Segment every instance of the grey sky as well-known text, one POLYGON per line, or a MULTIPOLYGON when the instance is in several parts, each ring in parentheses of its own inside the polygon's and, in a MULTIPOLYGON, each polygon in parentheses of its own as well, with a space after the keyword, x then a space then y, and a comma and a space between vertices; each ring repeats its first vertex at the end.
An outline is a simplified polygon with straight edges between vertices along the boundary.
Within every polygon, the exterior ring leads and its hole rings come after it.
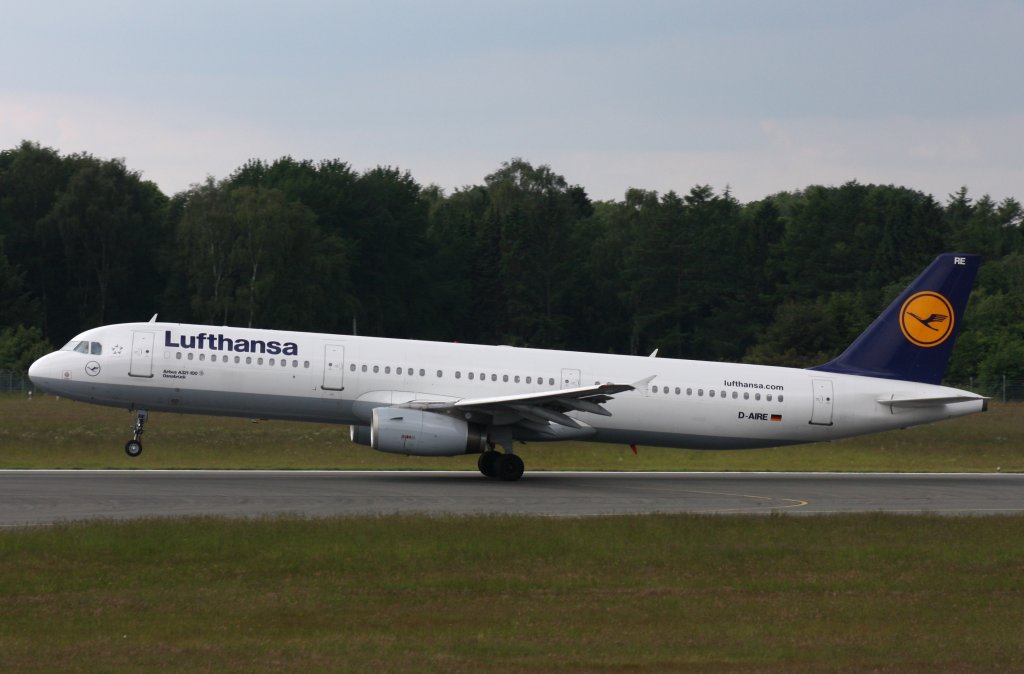
POLYGON ((406 168, 423 184, 436 183, 447 189, 478 182, 512 156, 546 164, 599 199, 620 199, 628 187, 684 191, 699 183, 732 190, 743 202, 810 184, 839 184, 848 180, 899 184, 934 194, 939 199, 967 184, 973 195, 1024 198, 1024 1, 931 2, 665 1, 372 2, 196 2, 0 0, 5 36, 0 42, 0 150, 30 139, 66 152, 87 151, 102 157, 119 157, 170 194, 210 176, 225 177, 251 157, 341 158, 360 170, 383 164, 406 168))

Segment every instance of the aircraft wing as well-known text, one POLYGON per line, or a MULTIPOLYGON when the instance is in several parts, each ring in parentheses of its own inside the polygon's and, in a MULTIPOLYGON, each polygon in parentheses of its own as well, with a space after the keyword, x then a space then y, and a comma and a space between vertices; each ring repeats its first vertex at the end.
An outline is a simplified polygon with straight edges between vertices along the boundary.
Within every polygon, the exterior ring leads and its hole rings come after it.
POLYGON ((581 425, 565 413, 575 411, 587 412, 610 417, 611 413, 601 405, 610 400, 617 394, 633 390, 647 383, 648 379, 634 384, 609 383, 590 386, 484 398, 470 398, 452 402, 409 402, 407 406, 443 413, 459 412, 471 414, 482 414, 491 417, 494 424, 512 424, 523 420, 546 425, 552 423, 570 428, 579 429, 581 425))

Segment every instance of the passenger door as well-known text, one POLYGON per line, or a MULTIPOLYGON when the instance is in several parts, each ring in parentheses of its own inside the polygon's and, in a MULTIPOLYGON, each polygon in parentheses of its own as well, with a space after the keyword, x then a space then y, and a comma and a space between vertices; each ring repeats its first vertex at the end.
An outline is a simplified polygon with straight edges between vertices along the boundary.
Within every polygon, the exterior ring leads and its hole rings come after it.
POLYGON ((829 426, 833 424, 833 384, 832 380, 822 379, 813 379, 813 398, 811 419, 809 423, 815 425, 827 425, 829 426))
POLYGON ((133 332, 131 358, 129 376, 150 378, 153 377, 152 369, 154 334, 153 332, 133 332))

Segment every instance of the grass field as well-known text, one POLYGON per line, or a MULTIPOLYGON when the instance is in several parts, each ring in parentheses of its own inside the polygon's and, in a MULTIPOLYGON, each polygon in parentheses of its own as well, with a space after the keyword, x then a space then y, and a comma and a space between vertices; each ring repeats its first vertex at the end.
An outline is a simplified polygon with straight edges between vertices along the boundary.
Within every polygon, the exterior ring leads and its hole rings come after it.
POLYGON ((1020 517, 951 518, 874 515, 756 518, 658 515, 585 519, 400 517, 311 520, 173 520, 97 523, 0 531, 0 672, 332 671, 603 672, 687 671, 810 672, 839 671, 918 672, 1023 671, 1024 661, 1024 519, 1020 517))
MULTIPOLYGON (((349 442, 347 426, 283 422, 252 422, 248 420, 152 413, 143 438, 145 453, 133 461, 122 452, 133 418, 130 412, 41 396, 31 400, 19 395, 0 396, 0 468, 95 468, 452 469, 476 470, 476 457, 428 458, 387 455, 349 442)), ((990 412, 932 425, 833 442, 784 448, 736 451, 693 451, 642 447, 635 457, 627 447, 589 443, 564 443, 517 446, 529 470, 676 470, 963 471, 967 472, 1024 471, 1024 403, 991 404, 990 412)))

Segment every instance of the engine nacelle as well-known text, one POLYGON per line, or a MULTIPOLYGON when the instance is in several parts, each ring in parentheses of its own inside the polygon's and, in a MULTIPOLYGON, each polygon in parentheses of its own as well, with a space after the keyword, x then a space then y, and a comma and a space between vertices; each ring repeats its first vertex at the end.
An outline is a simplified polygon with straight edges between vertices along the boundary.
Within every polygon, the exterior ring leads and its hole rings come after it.
POLYGON ((449 456, 480 453, 486 450, 486 431, 484 427, 450 416, 419 410, 394 407, 378 407, 373 410, 370 431, 370 447, 383 452, 423 456, 449 456))
POLYGON ((352 425, 350 427, 350 440, 354 443, 367 446, 371 446, 371 431, 370 426, 352 425))

